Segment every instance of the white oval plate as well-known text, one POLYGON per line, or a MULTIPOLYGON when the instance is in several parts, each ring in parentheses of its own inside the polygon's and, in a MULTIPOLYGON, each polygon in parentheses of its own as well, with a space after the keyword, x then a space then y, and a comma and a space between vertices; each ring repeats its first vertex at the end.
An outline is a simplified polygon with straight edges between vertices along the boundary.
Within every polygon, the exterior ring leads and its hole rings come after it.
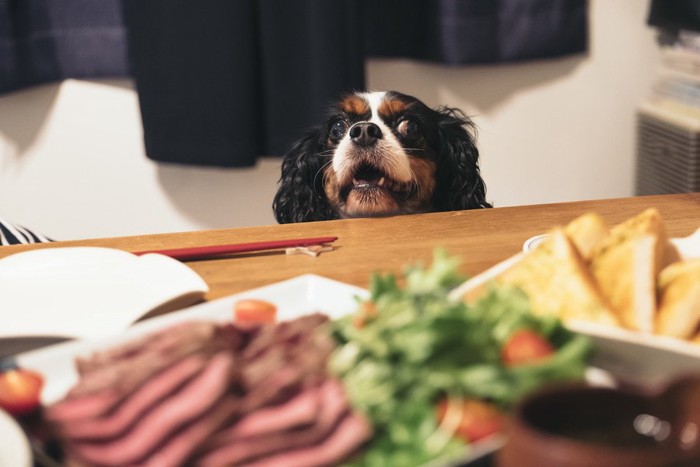
POLYGON ((5 257, 0 262, 0 339, 36 336, 54 336, 70 338, 96 338, 120 333, 135 321, 156 309, 166 306, 171 310, 190 305, 201 299, 209 289, 204 280, 186 265, 169 257, 157 254, 138 256, 122 250, 97 247, 58 247, 27 251, 5 257))
MULTIPOLYGON (((186 309, 138 323, 121 335, 98 341, 72 341, 37 350, 16 356, 15 363, 24 368, 39 372, 44 376, 46 384, 42 394, 42 402, 49 405, 65 395, 66 391, 77 382, 78 377, 74 364, 75 358, 125 342, 174 324, 190 320, 204 319, 224 322, 232 320, 235 303, 240 300, 254 298, 271 302, 278 308, 278 320, 293 319, 309 313, 322 312, 335 319, 353 312, 357 309, 359 299, 367 298, 369 294, 367 290, 317 275, 308 274, 196 305, 186 309)), ((495 436, 487 440, 474 443, 459 461, 459 465, 468 465, 488 456, 500 447, 505 439, 501 436, 495 436)), ((603 386, 616 386, 616 375, 606 369, 607 359, 599 359, 599 366, 587 368, 586 379, 592 384, 603 386)), ((430 467, 446 467, 443 462, 434 462, 430 467)), ((4 448, 4 440, 0 437, 0 450, 4 448)))
POLYGON ((23 431, 14 419, 4 410, 0 409, 0 438, 1 442, 0 457, 0 466, 15 467, 28 467, 32 466, 32 457, 29 442, 23 431))

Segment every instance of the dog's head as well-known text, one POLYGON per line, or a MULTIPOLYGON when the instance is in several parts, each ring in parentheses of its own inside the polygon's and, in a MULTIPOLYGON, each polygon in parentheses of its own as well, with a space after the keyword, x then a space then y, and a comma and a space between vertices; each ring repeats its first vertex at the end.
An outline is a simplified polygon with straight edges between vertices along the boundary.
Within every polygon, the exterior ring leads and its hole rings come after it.
POLYGON ((485 187, 479 171, 477 149, 474 143, 472 122, 459 110, 447 108, 431 109, 416 98, 396 92, 351 93, 332 106, 325 124, 309 133, 293 145, 283 160, 279 187, 273 206, 277 220, 282 223, 324 220, 349 217, 365 217, 490 207, 485 200, 485 187))

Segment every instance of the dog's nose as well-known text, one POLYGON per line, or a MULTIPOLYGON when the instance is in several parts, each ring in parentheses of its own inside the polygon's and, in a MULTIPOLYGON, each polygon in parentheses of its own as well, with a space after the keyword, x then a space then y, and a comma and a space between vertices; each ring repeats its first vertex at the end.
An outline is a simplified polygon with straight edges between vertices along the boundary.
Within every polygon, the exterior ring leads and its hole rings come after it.
POLYGON ((360 122, 352 126, 349 133, 351 140, 356 144, 360 146, 370 146, 376 143, 382 136, 382 131, 377 124, 370 122, 360 122))

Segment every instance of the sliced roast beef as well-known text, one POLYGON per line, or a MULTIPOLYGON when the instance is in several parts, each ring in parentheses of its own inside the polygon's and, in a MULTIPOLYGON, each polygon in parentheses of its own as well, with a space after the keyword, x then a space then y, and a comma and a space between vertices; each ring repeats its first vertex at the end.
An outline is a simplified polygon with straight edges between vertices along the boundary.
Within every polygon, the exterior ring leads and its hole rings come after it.
POLYGON ((113 367, 121 361, 133 362, 141 356, 156 353, 167 353, 175 349, 190 345, 201 346, 213 340, 219 328, 216 324, 208 321, 194 321, 186 323, 181 323, 170 326, 166 332, 155 332, 108 349, 96 352, 87 357, 78 358, 76 364, 79 374, 84 375, 93 370, 106 367, 113 367))
POLYGON ((110 388, 101 392, 93 393, 80 397, 65 399, 49 407, 45 408, 43 412, 44 416, 48 421, 59 424, 66 423, 76 420, 87 419, 104 415, 112 408, 117 405, 119 401, 123 399, 124 395, 115 389, 110 388))
POLYGON ((227 396, 219 403, 211 408, 198 419, 183 428, 173 436, 140 465, 151 467, 176 466, 183 465, 199 447, 203 443, 219 429, 238 410, 238 401, 235 397, 227 396))
POLYGON ((334 430, 350 411, 341 385, 337 380, 329 379, 320 387, 307 389, 304 393, 288 403, 278 407, 258 411, 250 415, 247 421, 245 418, 229 429, 221 432, 206 445, 207 454, 197 462, 204 466, 238 465, 251 462, 266 456, 318 444, 331 435, 334 430), (313 397, 318 405, 312 423, 284 424, 275 425, 275 420, 261 418, 264 413, 272 415, 274 410, 280 418, 286 418, 285 412, 293 412, 303 396, 313 397))
POLYGON ((248 413, 219 436, 232 439, 241 439, 273 433, 308 425, 315 421, 321 408, 321 399, 319 395, 320 387, 311 387, 300 392, 289 400, 283 403, 264 407, 248 413))
MULTIPOLYGON (((179 389, 185 383, 200 373, 208 365, 204 355, 195 354, 187 357, 154 376, 148 383, 141 386, 129 397, 106 416, 98 417, 71 419, 67 420, 59 427, 63 436, 77 439, 108 438, 116 437, 132 426, 161 401, 179 389)), ((62 406, 60 404, 49 411, 54 411, 62 406)), ((69 399, 68 404, 72 403, 69 399)))
POLYGON ((246 462, 246 467, 311 467, 336 465, 357 451, 371 434, 371 427, 365 417, 359 415, 349 414, 341 421, 332 433, 319 444, 300 447, 289 451, 285 451, 268 457, 264 457, 250 463, 246 462))
POLYGON ((240 326, 205 322, 183 323, 80 360, 80 380, 62 401, 46 408, 45 414, 65 452, 67 462, 79 465, 109 466, 126 465, 230 465, 273 462, 277 465, 323 465, 341 460, 343 456, 356 450, 371 435, 366 420, 352 412, 340 382, 331 378, 327 371, 327 361, 334 347, 325 315, 315 314, 275 325, 240 326))
POLYGON ((68 397, 77 397, 109 388, 128 393, 153 375, 188 355, 198 352, 211 354, 223 348, 230 348, 231 334, 222 332, 221 327, 209 322, 193 322, 172 326, 165 332, 156 333, 138 340, 139 346, 135 344, 126 344, 117 348, 97 353, 87 359, 79 360, 77 364, 81 378, 80 384, 70 391, 68 397))
POLYGON ((259 332, 243 351, 243 358, 250 361, 254 360, 262 354, 281 347, 295 347, 302 341, 307 341, 311 337, 315 335, 308 330, 316 329, 328 322, 328 317, 319 313, 313 313, 291 321, 282 322, 275 326, 265 326, 260 328, 259 332))
POLYGON ((96 465, 111 465, 115 466, 135 464, 144 458, 168 436, 207 411, 225 394, 228 388, 230 370, 234 360, 227 352, 219 352, 213 357, 201 374, 143 416, 128 432, 116 438, 91 442, 75 441, 71 443, 72 450, 78 458, 96 465))

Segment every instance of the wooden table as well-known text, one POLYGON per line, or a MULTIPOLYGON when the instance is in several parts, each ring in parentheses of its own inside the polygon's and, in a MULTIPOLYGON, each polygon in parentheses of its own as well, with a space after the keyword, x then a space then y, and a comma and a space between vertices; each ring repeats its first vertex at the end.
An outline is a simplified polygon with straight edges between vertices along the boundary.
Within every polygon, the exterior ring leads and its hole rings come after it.
POLYGON ((205 298, 212 299, 290 278, 301 274, 312 273, 367 288, 372 271, 400 273, 406 265, 418 262, 429 265, 435 247, 444 247, 448 252, 462 257, 462 271, 468 275, 474 275, 519 251, 527 238, 546 231, 554 225, 563 224, 583 213, 593 211, 599 213, 611 226, 637 214, 649 206, 659 208, 670 236, 687 236, 700 226, 700 193, 574 202, 402 216, 387 218, 357 219, 138 236, 58 242, 50 244, 13 246, 0 248, 0 257, 28 249, 83 245, 110 247, 134 251, 321 236, 338 236, 334 250, 315 257, 300 255, 285 255, 282 250, 234 255, 226 258, 187 262, 210 285, 210 291, 205 298))

